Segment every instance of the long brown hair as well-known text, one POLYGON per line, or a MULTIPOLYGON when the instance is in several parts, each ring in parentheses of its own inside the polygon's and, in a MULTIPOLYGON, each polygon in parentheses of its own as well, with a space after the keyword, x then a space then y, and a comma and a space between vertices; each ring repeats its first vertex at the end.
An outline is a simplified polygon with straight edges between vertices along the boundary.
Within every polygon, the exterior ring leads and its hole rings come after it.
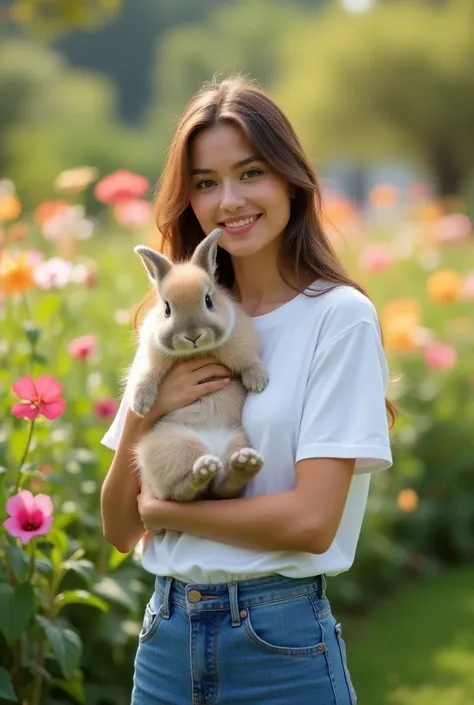
MULTIPOLYGON (((202 130, 223 122, 231 123, 241 129, 257 156, 284 179, 292 188, 291 212, 277 266, 283 279, 294 290, 313 296, 322 295, 335 285, 348 285, 368 296, 366 291, 349 277, 326 235, 322 226, 322 202, 321 191, 315 174, 288 119, 273 101, 251 81, 239 76, 232 76, 222 81, 205 83, 187 105, 179 121, 157 189, 156 204, 157 225, 160 237, 159 249, 176 261, 188 259, 205 235, 190 205, 190 155, 193 140, 202 130), (309 293, 302 281, 328 281, 328 288, 309 293), (285 278, 285 269, 292 272, 296 285, 285 278)), ((222 248, 218 248, 216 277, 221 285, 231 289, 234 282, 234 273, 230 255, 222 248)), ((395 419, 395 407, 387 400, 386 405, 393 425, 395 419)), ((139 310, 151 300, 146 297, 139 310)))

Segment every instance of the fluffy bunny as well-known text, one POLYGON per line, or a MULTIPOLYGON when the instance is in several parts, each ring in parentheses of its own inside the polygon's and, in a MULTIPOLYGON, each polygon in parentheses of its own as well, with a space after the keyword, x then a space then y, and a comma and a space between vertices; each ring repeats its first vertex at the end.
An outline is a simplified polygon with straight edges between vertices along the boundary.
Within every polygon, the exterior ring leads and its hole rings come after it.
POLYGON ((251 320, 214 279, 217 246, 220 230, 216 229, 200 243, 189 261, 175 264, 163 255, 145 246, 135 247, 157 289, 158 302, 145 319, 141 329, 139 346, 143 346, 147 365, 136 372, 131 380, 131 409, 142 417, 152 406, 162 380, 178 359, 211 355, 232 370, 234 376, 226 387, 216 393, 203 396, 199 401, 162 417, 138 443, 135 452, 142 481, 150 487, 158 498, 185 501, 204 496, 222 498, 238 496, 245 485, 263 466, 263 457, 250 447, 240 420, 247 391, 262 392, 267 384, 267 375, 258 356, 259 338, 251 320))

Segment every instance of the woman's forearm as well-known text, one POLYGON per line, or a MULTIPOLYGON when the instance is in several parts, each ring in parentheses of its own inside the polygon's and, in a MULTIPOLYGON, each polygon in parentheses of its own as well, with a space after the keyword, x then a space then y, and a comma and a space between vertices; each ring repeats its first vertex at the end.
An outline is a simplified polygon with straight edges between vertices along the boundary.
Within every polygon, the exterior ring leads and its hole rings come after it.
POLYGON ((319 533, 314 517, 313 511, 308 511, 307 503, 296 490, 283 493, 236 499, 212 501, 196 501, 184 503, 168 502, 155 504, 155 500, 151 499, 147 504, 143 517, 145 525, 153 530, 153 517, 155 516, 157 525, 166 529, 179 531, 241 547, 264 550, 283 550, 321 553, 327 550, 319 533))
POLYGON ((101 509, 104 537, 120 551, 125 553, 131 550, 142 537, 145 531, 137 506, 137 496, 140 490, 139 481, 133 454, 133 448, 143 431, 139 417, 128 417, 120 442, 109 470, 103 484, 101 494, 101 509))

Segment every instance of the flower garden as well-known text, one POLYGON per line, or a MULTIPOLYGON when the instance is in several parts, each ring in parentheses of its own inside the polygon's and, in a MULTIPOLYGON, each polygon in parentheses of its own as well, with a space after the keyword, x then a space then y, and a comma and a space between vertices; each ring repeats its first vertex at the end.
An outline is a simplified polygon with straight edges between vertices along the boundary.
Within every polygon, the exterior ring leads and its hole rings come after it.
MULTIPOLYGON (((123 556, 101 537, 100 486, 111 460, 111 452, 99 443, 117 409, 125 371, 134 350, 133 309, 149 288, 133 247, 140 242, 157 245, 148 180, 125 170, 102 176, 94 168, 82 167, 59 174, 51 189, 51 199, 38 204, 33 213, 25 213, 12 181, 0 180, 0 701, 33 705, 77 703, 126 705, 129 699, 134 653, 145 602, 153 584, 133 553, 123 556)), ((462 203, 454 199, 438 202, 425 184, 415 184, 403 193, 387 183, 375 187, 363 209, 341 194, 325 189, 324 216, 331 238, 353 277, 366 287, 379 312, 391 373, 389 396, 399 411, 393 435, 394 468, 374 478, 356 563, 350 572, 329 581, 330 594, 337 608, 351 614, 364 613, 375 600, 415 577, 421 579, 474 559, 474 433, 474 374, 471 360, 474 347, 474 233, 462 203)))

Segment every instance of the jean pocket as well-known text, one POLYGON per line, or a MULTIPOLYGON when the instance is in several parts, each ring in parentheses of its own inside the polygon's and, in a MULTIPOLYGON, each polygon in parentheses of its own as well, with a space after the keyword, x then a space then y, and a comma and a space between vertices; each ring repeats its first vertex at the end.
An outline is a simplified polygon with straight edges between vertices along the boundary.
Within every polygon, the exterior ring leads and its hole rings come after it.
POLYGON ((155 596, 153 596, 148 603, 146 607, 142 627, 139 636, 139 643, 144 644, 151 640, 155 633, 162 619, 163 605, 162 603, 158 608, 155 603, 155 596))
POLYGON ((355 690, 353 686, 348 667, 346 646, 342 634, 342 625, 338 622, 335 626, 336 636, 339 647, 346 683, 350 696, 351 705, 357 705, 357 698, 355 690))
POLYGON ((314 611, 313 604, 309 597, 305 595, 297 598, 257 605, 250 608, 246 607, 242 612, 243 626, 246 634, 252 643, 264 651, 291 656, 304 656, 320 654, 325 651, 322 635, 322 630, 314 611))

